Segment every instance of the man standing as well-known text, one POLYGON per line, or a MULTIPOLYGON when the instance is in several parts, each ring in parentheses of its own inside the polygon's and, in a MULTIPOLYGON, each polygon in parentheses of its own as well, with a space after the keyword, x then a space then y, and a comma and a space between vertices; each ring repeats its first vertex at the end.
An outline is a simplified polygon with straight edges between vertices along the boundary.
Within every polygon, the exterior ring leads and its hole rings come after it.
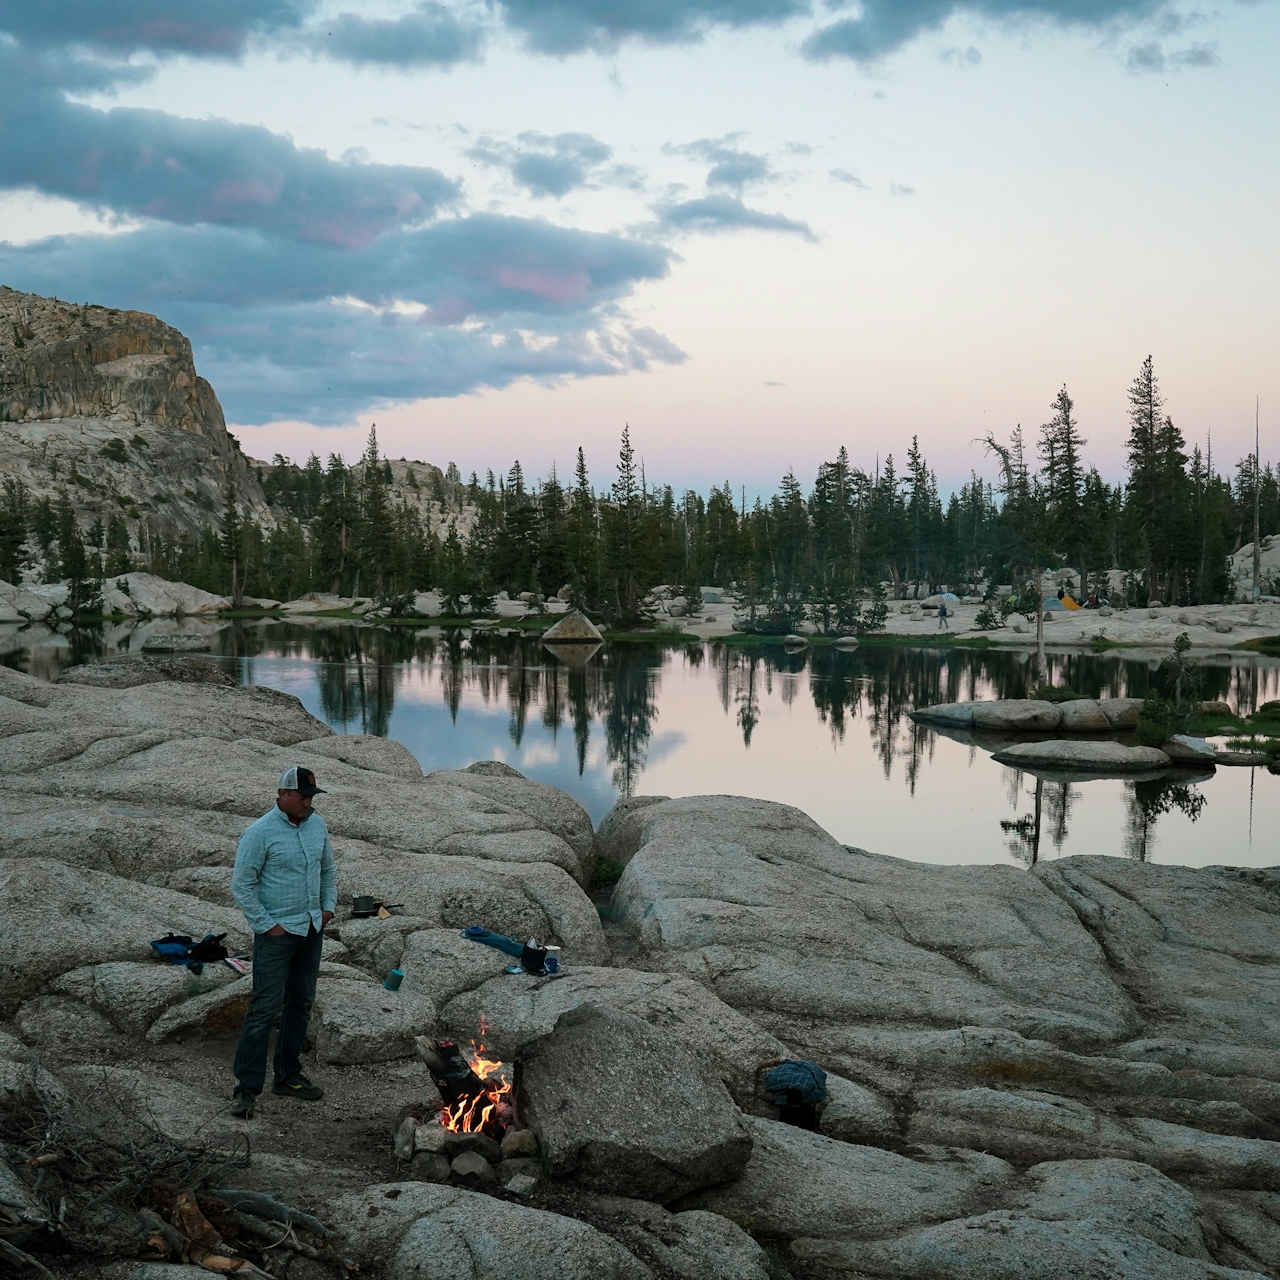
POLYGON ((322 793, 311 770, 295 765, 281 774, 276 805, 246 829, 238 845, 231 891, 254 933, 251 1002, 239 1038, 234 1065, 236 1081, 231 1115, 249 1119, 265 1082, 268 1043, 277 1012, 281 1015, 273 1062, 275 1094, 309 1100, 319 1099, 324 1093, 302 1073, 300 1059, 316 989, 325 926, 333 916, 336 905, 336 867, 327 829, 321 817, 312 810, 312 797, 322 793))

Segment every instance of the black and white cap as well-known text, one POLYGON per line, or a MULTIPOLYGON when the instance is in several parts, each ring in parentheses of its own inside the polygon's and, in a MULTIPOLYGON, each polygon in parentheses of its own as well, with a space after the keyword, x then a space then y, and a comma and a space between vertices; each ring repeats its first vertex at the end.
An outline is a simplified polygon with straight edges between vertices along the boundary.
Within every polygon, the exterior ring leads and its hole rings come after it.
POLYGON ((312 796, 316 794, 328 794, 317 786, 314 773, 309 769, 302 766, 293 766, 283 772, 278 785, 280 790, 296 791, 305 796, 312 796))

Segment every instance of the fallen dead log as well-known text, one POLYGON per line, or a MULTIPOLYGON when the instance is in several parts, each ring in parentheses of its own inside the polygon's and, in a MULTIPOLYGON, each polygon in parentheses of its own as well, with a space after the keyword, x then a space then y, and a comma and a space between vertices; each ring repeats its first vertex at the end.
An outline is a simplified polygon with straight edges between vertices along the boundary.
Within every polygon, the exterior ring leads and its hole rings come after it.
POLYGON ((321 1222, 313 1216, 284 1204, 269 1194, 242 1190, 231 1190, 219 1188, 212 1193, 235 1209, 243 1210, 268 1221, 287 1223, 298 1226, 320 1239, 327 1239, 330 1234, 321 1222))

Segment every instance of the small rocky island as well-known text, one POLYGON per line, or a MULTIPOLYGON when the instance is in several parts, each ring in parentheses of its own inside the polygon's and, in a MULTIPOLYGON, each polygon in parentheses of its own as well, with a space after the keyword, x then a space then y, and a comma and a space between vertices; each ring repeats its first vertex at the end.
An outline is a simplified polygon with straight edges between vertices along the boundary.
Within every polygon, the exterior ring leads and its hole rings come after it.
POLYGON ((54 685, 0 667, 0 1250, 13 1274, 183 1280, 213 1271, 314 1279, 358 1273, 395 1279, 815 1280, 843 1275, 922 1280, 1106 1277, 1236 1280, 1280 1274, 1280 872, 1187 868, 1079 856, 1033 867, 924 865, 841 845, 795 808, 733 796, 623 800, 596 830, 573 799, 493 761, 425 776, 406 748, 390 740, 334 734, 283 692, 234 685, 197 661, 169 656, 73 670, 54 685), (196 971, 155 961, 148 944, 166 933, 225 934, 234 954, 250 942, 228 890, 237 836, 270 803, 279 771, 299 761, 316 769, 340 867, 340 909, 325 946, 311 1062, 327 1096, 311 1106, 268 1097, 251 1123, 229 1118, 231 1048, 251 980, 218 963, 196 971), (452 1041, 481 1073, 503 1070, 504 1138, 447 1129, 431 1062, 452 1041), (763 1083, 784 1060, 812 1061, 826 1073, 825 1096, 805 1128, 763 1083), (510 956, 461 936, 470 925, 563 948, 560 973, 510 972, 510 956), (381 915, 352 916, 357 893, 395 905, 381 915), (622 873, 610 891, 594 875, 605 859, 622 873))

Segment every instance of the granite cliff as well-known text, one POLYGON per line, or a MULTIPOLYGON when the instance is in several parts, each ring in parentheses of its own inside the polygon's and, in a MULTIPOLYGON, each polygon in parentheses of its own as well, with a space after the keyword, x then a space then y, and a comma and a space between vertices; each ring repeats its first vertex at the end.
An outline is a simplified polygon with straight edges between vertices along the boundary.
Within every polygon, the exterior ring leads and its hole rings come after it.
POLYGON ((66 490, 84 523, 121 515, 132 523, 144 520, 163 532, 194 532, 220 515, 227 479, 233 479, 242 508, 261 518, 270 511, 255 471, 228 430, 213 387, 196 373, 190 342, 178 331, 150 314, 66 302, 0 287, 0 479, 20 480, 34 499, 66 490))

